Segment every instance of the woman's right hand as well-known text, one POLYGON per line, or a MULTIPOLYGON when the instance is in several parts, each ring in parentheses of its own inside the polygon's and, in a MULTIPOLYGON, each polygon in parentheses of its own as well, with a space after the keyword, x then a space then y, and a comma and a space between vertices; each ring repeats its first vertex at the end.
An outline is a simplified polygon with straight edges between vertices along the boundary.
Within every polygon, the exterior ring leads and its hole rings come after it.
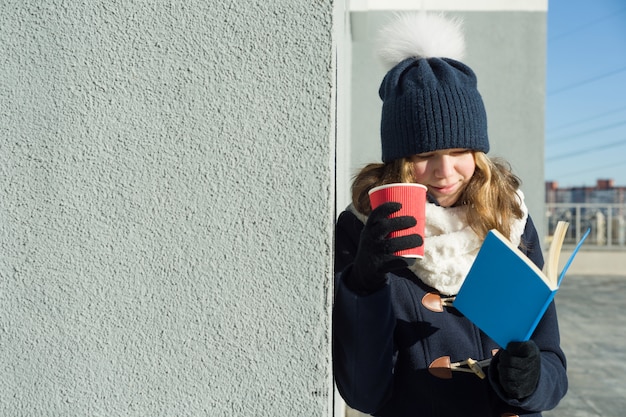
POLYGON ((401 209, 401 204, 396 202, 388 202, 381 205, 372 211, 361 233, 359 244, 351 272, 347 278, 347 286, 355 292, 369 294, 383 287, 386 281, 385 274, 391 271, 409 266, 415 260, 393 254, 398 251, 420 246, 424 243, 422 236, 415 234, 393 238, 388 237, 391 232, 407 229, 416 225, 416 219, 411 216, 387 217, 401 209))

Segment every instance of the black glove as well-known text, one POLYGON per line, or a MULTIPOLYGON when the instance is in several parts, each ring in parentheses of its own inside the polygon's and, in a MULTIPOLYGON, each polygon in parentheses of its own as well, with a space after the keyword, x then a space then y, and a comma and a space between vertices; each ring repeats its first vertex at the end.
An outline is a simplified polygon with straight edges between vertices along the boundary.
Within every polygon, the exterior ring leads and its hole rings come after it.
POLYGON ((531 340, 524 342, 510 342, 505 350, 501 350, 497 357, 497 370, 499 382, 504 391, 512 398, 521 399, 530 396, 536 389, 540 375, 541 363, 540 351, 536 344, 531 340))
POLYGON ((360 236, 360 241, 351 272, 346 278, 346 284, 351 290, 361 294, 370 294, 383 287, 385 283, 385 274, 390 271, 407 267, 413 263, 414 259, 392 255, 397 251, 422 246, 423 238, 417 234, 413 234, 395 238, 387 238, 391 232, 406 229, 416 225, 416 219, 411 216, 401 216, 393 218, 387 217, 401 209, 401 203, 389 202, 379 206, 371 212, 360 236))

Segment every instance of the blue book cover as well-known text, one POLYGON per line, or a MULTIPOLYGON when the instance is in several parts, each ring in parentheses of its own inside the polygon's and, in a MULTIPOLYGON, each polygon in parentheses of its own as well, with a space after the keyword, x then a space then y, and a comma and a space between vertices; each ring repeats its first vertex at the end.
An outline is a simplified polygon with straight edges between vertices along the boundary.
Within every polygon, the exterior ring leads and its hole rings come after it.
MULTIPOLYGON (((580 240, 559 276, 554 272, 548 277, 526 256, 498 231, 493 230, 488 233, 466 278, 454 302, 454 307, 462 313, 486 334, 502 347, 506 347, 510 341, 525 341, 529 339, 558 290, 561 281, 565 273, 589 232, 580 240)), ((555 234, 550 250, 548 271, 555 271, 567 224, 559 237, 555 234)))

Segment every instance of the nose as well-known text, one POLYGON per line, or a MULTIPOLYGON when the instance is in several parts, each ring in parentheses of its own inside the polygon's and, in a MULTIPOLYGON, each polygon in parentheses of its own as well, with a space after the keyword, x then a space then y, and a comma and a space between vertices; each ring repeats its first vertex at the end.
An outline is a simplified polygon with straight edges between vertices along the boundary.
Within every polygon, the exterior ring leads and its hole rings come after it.
POLYGON ((434 172, 438 178, 445 178, 453 174, 454 170, 454 165, 453 158, 449 155, 444 154, 437 157, 435 162, 436 164, 434 172))

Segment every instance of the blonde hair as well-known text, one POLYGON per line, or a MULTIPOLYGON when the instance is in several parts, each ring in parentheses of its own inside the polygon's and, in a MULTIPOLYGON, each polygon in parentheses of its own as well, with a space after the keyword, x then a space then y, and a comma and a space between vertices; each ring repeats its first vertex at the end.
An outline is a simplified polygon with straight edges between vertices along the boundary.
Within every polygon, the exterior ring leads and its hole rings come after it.
MULTIPOLYGON (((512 221, 524 217, 520 206, 521 202, 516 192, 521 183, 520 179, 513 174, 508 163, 500 159, 490 159, 485 153, 474 150, 473 154, 476 166, 474 174, 462 193, 456 205, 466 205, 471 208, 467 211, 467 220, 469 225, 479 236, 484 237, 490 229, 496 229, 506 236, 510 235, 510 226, 512 221)), ((398 159, 385 164, 375 163, 366 165, 354 178, 352 186, 352 202, 355 208, 360 212, 367 215, 371 212, 368 191, 373 188, 380 185, 397 182, 415 183, 412 172, 412 159, 408 157, 398 159)))

